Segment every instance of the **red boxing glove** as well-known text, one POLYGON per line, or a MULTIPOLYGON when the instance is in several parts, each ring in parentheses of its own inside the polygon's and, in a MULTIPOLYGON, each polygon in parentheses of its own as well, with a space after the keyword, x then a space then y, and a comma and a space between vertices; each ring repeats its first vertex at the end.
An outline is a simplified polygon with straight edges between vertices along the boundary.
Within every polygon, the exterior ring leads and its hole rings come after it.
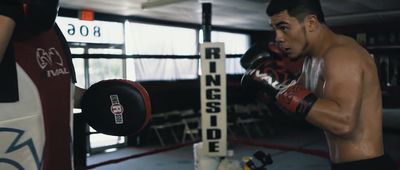
POLYGON ((254 61, 242 78, 241 84, 246 87, 261 90, 270 96, 276 99, 277 104, 282 108, 290 113, 294 113, 302 118, 306 117, 311 108, 316 101, 318 97, 302 86, 297 84, 295 78, 286 68, 282 67, 276 63, 273 59, 269 58, 261 58, 261 59, 254 61))
POLYGON ((309 90, 302 86, 294 83, 290 84, 286 89, 279 92, 276 97, 278 105, 287 111, 291 113, 295 113, 295 114, 300 116, 303 118, 305 118, 318 98, 315 94, 311 93, 309 90))

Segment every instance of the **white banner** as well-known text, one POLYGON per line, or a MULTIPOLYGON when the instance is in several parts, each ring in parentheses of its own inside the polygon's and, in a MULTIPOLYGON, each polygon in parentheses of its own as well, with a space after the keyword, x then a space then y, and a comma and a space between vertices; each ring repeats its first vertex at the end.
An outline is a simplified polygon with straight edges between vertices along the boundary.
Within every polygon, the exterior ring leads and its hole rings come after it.
POLYGON ((223 43, 203 43, 200 48, 201 56, 201 79, 200 83, 201 95, 201 110, 202 130, 203 152, 204 155, 213 156, 226 156, 227 144, 227 121, 226 86, 225 61, 225 51, 223 43))
POLYGON ((124 32, 123 23, 103 21, 90 21, 80 20, 76 18, 62 17, 57 17, 56 21, 62 32, 68 42, 78 42, 89 43, 112 44, 124 44, 124 32))

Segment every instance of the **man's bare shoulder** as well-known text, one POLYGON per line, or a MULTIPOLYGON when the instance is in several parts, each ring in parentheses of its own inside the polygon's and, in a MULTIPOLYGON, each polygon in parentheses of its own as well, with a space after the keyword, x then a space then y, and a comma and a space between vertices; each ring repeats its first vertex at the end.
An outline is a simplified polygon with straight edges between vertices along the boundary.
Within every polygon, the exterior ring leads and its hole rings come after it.
POLYGON ((324 70, 325 76, 332 75, 340 75, 343 77, 360 75, 361 77, 363 71, 366 67, 367 63, 366 61, 369 54, 363 50, 359 45, 347 40, 342 43, 338 43, 333 45, 326 51, 324 56, 322 56, 324 60, 324 70))
POLYGON ((353 39, 346 37, 342 37, 341 40, 336 43, 333 43, 331 47, 326 51, 324 56, 323 57, 325 61, 326 64, 333 64, 339 66, 344 66, 342 67, 349 65, 349 64, 353 66, 360 64, 368 58, 371 58, 368 52, 355 41, 353 39))

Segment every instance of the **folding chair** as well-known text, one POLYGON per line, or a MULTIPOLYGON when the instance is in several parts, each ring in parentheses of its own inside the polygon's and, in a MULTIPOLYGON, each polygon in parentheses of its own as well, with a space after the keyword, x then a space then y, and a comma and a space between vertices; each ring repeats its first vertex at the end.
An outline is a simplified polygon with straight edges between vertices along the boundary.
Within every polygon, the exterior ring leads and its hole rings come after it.
POLYGON ((168 112, 162 113, 160 113, 152 116, 152 122, 151 129, 153 129, 154 130, 162 146, 165 146, 165 143, 162 135, 161 132, 162 129, 168 129, 168 130, 172 135, 175 141, 175 142, 179 142, 179 141, 175 132, 173 128, 176 126, 181 125, 181 119, 180 112, 176 110, 168 112))
POLYGON ((194 141, 200 136, 201 130, 201 118, 199 113, 195 113, 192 109, 190 109, 181 112, 182 120, 182 122, 184 126, 182 134, 182 143, 184 143, 186 139, 186 136, 189 135, 192 141, 194 141))

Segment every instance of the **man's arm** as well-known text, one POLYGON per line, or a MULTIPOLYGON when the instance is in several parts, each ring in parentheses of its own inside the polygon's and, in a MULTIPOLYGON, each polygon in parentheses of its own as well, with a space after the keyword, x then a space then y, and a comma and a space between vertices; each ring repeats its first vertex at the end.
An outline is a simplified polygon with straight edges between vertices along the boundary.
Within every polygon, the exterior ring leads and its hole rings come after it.
POLYGON ((0 15, 0 64, 3 58, 11 37, 13 33, 13 31, 15 27, 15 22, 10 18, 6 16, 2 15, 0 15))
POLYGON ((334 49, 331 49, 325 58, 324 76, 326 84, 324 91, 324 96, 320 97, 311 109, 306 119, 309 122, 333 134, 344 137, 352 133, 357 123, 359 117, 362 98, 363 78, 363 74, 360 54, 355 50, 348 47, 338 47, 334 49))

